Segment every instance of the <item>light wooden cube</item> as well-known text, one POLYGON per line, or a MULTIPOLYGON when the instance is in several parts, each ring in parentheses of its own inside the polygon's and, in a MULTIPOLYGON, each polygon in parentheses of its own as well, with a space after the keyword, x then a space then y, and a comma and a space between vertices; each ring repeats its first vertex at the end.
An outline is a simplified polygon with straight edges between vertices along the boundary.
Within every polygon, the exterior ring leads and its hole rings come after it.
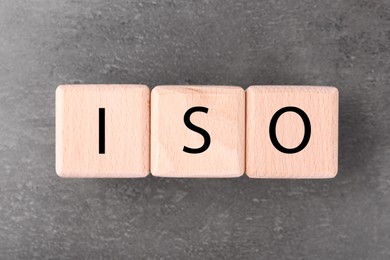
POLYGON ((149 162, 150 150, 149 146, 150 104, 150 89, 144 85, 62 85, 57 88, 56 93, 56 170, 58 175, 62 177, 87 178, 124 178, 145 177, 149 172, 149 162))
POLYGON ((338 90, 333 87, 287 86, 251 86, 246 90, 247 100, 246 147, 246 174, 252 178, 332 178, 337 174, 338 164, 338 90))
POLYGON ((208 178, 239 177, 244 173, 245 157, 245 92, 241 87, 223 86, 157 86, 152 90, 151 129, 151 171, 153 176, 168 177, 204 177, 208 178), (187 125, 185 121, 185 115, 187 115, 187 125), (210 139, 210 146, 206 145, 210 139))

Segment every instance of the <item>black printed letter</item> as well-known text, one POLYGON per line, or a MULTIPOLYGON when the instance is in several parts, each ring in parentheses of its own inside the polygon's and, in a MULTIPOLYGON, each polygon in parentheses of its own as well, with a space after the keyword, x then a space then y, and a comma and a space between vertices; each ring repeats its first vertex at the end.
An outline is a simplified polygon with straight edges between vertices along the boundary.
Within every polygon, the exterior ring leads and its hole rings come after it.
POLYGON ((187 127, 192 130, 202 135, 204 139, 204 144, 199 148, 191 148, 184 146, 183 151, 189 153, 195 154, 197 153, 201 153, 207 150, 210 145, 211 141, 210 134, 209 136, 208 132, 201 128, 191 123, 190 118, 191 114, 195 112, 201 112, 206 113, 208 112, 208 108, 204 107, 196 106, 198 107, 193 107, 187 110, 184 116, 184 122, 187 127))
POLYGON ((297 153, 304 149, 308 143, 310 139, 311 133, 311 126, 310 121, 306 113, 302 110, 296 107, 284 107, 276 112, 273 116, 270 123, 269 128, 269 133, 271 141, 275 148, 279 150, 280 152, 290 154, 297 153), (297 113, 302 119, 304 123, 305 131, 303 139, 299 146, 298 147, 289 149, 282 146, 277 139, 276 134, 276 125, 279 118, 282 114, 289 111, 297 113))
POLYGON ((99 108, 99 154, 105 154, 105 108, 99 108))

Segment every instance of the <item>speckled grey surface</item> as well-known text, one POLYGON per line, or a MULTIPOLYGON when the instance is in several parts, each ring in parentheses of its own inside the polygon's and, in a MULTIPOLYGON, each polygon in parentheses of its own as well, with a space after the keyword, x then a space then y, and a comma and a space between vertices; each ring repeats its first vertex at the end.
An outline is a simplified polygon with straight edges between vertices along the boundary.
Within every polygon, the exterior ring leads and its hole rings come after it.
POLYGON ((183 0, 155 1, 49 1, 1 0, 0 8, 0 259, 60 258, 67 259, 160 259, 390 259, 390 2, 377 0, 289 1, 187 1, 183 0), (252 84, 282 84, 333 85, 340 88, 340 152, 339 175, 333 180, 252 180, 245 177, 237 179, 166 179, 150 177, 136 180, 59 179, 55 172, 55 104, 54 95, 56 86, 63 83, 142 83, 152 86, 159 84, 232 84, 246 87, 252 84))

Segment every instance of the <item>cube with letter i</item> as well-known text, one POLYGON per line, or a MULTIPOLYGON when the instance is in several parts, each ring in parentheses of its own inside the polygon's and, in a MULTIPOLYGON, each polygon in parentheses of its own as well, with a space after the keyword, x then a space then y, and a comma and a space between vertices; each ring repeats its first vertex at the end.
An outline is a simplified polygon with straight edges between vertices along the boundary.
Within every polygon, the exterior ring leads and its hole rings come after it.
POLYGON ((57 88, 56 93, 56 166, 57 174, 62 177, 87 178, 116 178, 145 177, 149 172, 149 156, 150 89, 144 85, 62 85, 57 88))

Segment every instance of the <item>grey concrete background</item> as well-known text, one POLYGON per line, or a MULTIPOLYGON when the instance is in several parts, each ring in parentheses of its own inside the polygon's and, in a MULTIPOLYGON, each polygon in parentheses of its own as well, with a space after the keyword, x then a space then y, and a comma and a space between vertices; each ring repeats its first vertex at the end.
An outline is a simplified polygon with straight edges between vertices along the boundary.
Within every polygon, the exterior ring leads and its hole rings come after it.
POLYGON ((98 0, 94 1, 0 0, 0 259, 83 259, 358 259, 390 259, 390 2, 377 0, 289 1, 238 1, 178 0, 146 1, 98 0), (280 84, 335 85, 340 89, 340 152, 339 175, 333 180, 251 180, 244 176, 238 179, 166 179, 150 177, 136 180, 60 179, 55 172, 55 87, 63 83, 142 83, 152 86, 159 84, 234 84, 246 87, 252 84, 280 84))

